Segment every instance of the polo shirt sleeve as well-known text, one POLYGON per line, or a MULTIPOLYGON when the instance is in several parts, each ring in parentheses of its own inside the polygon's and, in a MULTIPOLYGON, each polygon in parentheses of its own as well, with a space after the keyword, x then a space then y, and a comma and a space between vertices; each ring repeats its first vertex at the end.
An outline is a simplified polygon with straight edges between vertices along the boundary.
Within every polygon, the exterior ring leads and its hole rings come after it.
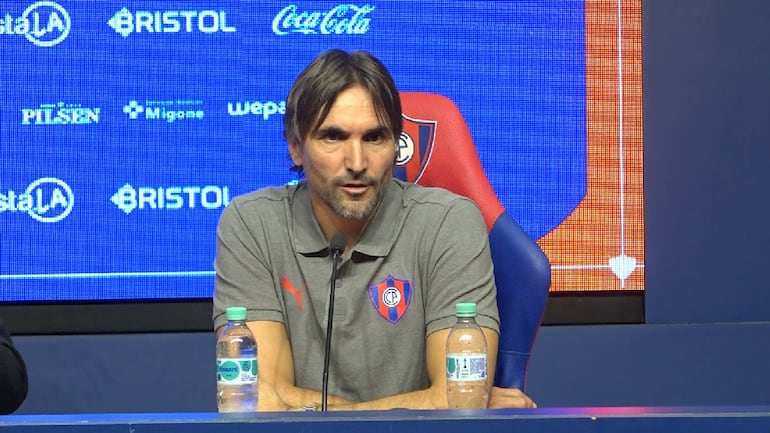
POLYGON ((477 322, 480 326, 489 328, 499 332, 499 319, 496 298, 496 287, 487 231, 480 211, 474 202, 464 197, 459 197, 450 203, 436 233, 435 241, 424 254, 428 258, 429 292, 426 298, 426 308, 427 334, 450 327, 455 323, 455 305, 460 302, 475 302, 477 306, 477 322))
POLYGON ((259 199, 234 200, 223 212, 218 223, 215 265, 216 278, 213 302, 213 312, 214 328, 217 329, 226 324, 225 309, 233 305, 246 307, 249 320, 267 320, 283 322, 282 310, 268 259, 264 220, 259 212, 259 199))

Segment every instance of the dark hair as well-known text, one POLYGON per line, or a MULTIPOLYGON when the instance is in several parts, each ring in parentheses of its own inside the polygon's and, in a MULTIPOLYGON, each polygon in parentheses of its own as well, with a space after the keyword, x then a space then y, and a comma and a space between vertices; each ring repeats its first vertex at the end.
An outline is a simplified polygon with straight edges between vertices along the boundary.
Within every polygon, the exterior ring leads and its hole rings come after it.
MULTIPOLYGON (((337 49, 333 49, 324 52, 317 57, 302 71, 293 84, 286 101, 284 120, 284 136, 288 143, 301 143, 322 124, 340 93, 354 86, 361 85, 371 94, 375 112, 378 118, 392 134, 395 141, 399 140, 403 127, 400 98, 393 79, 384 65, 376 58, 366 51, 354 51, 350 53, 337 49)), ((291 169, 302 173, 302 166, 296 166, 291 169)))

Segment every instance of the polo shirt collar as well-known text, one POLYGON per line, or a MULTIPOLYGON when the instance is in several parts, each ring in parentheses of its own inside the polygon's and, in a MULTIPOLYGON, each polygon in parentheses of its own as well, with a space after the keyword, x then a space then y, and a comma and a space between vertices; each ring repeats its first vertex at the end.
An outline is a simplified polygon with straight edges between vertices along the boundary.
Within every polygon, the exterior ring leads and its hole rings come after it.
POLYGON ((401 223, 401 212, 403 207, 402 192, 402 188, 397 181, 391 180, 386 187, 384 196, 381 204, 373 218, 367 226, 364 233, 353 250, 369 256, 378 257, 384 257, 388 255, 395 241, 398 227, 401 223))
POLYGON ((292 210, 291 210, 294 237, 295 250, 299 253, 305 255, 319 255, 323 253, 328 249, 328 245, 313 212, 310 200, 309 189, 306 181, 302 181, 296 186, 291 203, 292 210))
MULTIPOLYGON (((353 250, 359 253, 375 257, 382 257, 387 256, 393 246, 398 228, 401 223, 400 213, 403 207, 403 200, 402 196, 403 188, 402 182, 391 180, 386 187, 383 201, 370 222, 367 226, 363 235, 353 250)), ((293 225, 295 249, 298 253, 311 256, 328 254, 328 244, 314 215, 310 201, 309 190, 306 181, 302 181, 296 188, 293 195, 292 206, 293 225)))

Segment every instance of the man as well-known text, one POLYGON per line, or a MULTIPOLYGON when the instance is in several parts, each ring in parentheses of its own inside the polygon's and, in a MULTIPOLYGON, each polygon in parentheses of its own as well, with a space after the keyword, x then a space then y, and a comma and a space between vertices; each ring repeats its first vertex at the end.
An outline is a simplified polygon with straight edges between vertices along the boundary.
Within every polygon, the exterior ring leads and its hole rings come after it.
POLYGON ((20 406, 27 396, 28 386, 28 381, 26 367, 24 361, 14 345, 10 335, 7 330, 1 318, 0 320, 0 414, 9 414, 15 411, 20 406))
MULTIPOLYGON (((329 407, 333 409, 446 408, 445 343, 457 302, 477 302, 477 321, 483 328, 489 348, 489 378, 494 377, 499 325, 493 273, 486 230, 479 211, 472 201, 441 189, 425 188, 392 179, 397 144, 403 127, 398 91, 386 67, 368 53, 333 50, 320 54, 297 78, 287 98, 284 131, 292 161, 305 178, 299 185, 264 189, 236 198, 223 213, 218 228, 214 319, 217 330, 226 323, 224 309, 238 304, 248 308, 248 325, 258 341, 260 391, 259 410, 282 410, 318 406, 321 398, 324 347, 331 276, 329 241, 337 233, 346 240, 337 275, 329 380, 329 407)), ((492 388, 489 407, 533 407, 532 401, 519 390, 492 388)))

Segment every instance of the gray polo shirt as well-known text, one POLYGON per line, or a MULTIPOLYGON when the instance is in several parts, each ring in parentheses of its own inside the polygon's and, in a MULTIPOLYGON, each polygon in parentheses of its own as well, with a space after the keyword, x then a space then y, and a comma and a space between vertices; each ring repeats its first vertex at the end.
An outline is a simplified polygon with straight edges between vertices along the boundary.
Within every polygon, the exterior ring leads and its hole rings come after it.
MULTIPOLYGON (((426 388, 430 385, 425 361, 426 335, 454 324, 455 303, 475 301, 478 305, 477 321, 482 326, 499 330, 493 271, 486 229, 479 210, 471 200, 437 188, 427 188, 393 179, 386 188, 383 202, 356 246, 342 256, 337 274, 329 383, 329 393, 357 401, 368 401, 382 397, 426 388)), ((296 186, 267 188, 235 198, 222 214, 218 228, 214 306, 214 323, 216 328, 226 323, 224 309, 230 306, 246 306, 249 320, 277 321, 285 324, 291 345, 297 386, 320 391, 332 264, 327 242, 313 214, 307 186, 304 182, 296 186)))

